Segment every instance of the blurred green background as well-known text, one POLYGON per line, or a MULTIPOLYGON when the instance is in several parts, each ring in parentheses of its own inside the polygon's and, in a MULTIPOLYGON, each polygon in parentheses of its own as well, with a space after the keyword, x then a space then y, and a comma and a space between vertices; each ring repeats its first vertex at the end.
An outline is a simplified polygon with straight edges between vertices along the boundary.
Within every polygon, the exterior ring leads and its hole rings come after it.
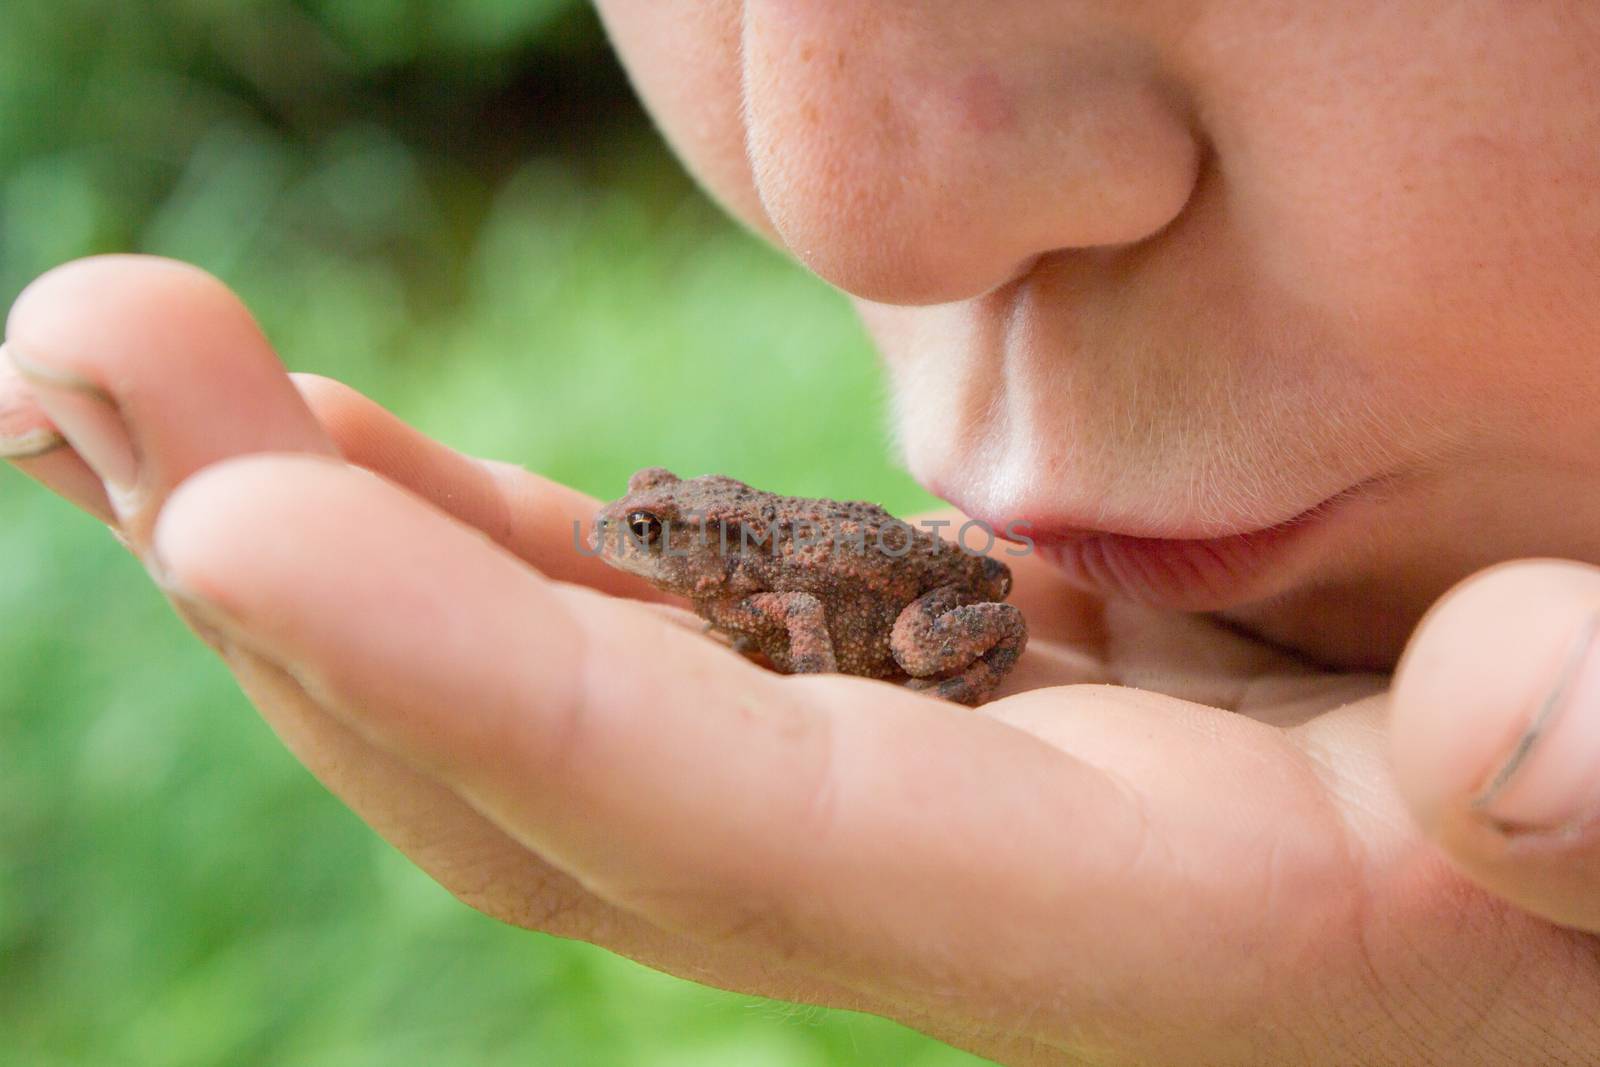
MULTIPOLYGON (((82 254, 130 249, 182 257, 219 274, 246 299, 290 366, 343 378, 437 437, 469 451, 523 463, 600 496, 617 495, 631 469, 661 463, 688 473, 724 471, 782 491, 876 498, 898 510, 930 503, 887 459, 880 380, 859 327, 841 297, 729 224, 691 187, 640 113, 589 9, 573 0, 0 0, 0 307, 42 270, 82 254)), ((291 759, 104 530, 7 470, 0 474, 0 1056, 5 1065, 644 1065, 969 1065, 979 1062, 883 1021, 717 993, 655 974, 593 948, 501 926, 461 906, 374 836, 291 759)))

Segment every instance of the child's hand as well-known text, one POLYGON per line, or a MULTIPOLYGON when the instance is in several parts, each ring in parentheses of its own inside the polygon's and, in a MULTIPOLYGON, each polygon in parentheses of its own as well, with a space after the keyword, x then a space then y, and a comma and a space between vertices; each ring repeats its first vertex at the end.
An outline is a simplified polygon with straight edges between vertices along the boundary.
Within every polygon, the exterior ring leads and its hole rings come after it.
POLYGON ((1597 835, 1504 834, 1488 816, 1557 827, 1596 799, 1561 790, 1594 782, 1600 697, 1588 682, 1481 812, 1471 801, 1507 760, 1540 701, 1581 658, 1570 651, 1600 605, 1600 573, 1574 564, 1521 564, 1459 591, 1427 621, 1391 694, 1379 678, 1320 674, 1201 620, 1159 617, 1089 601, 1032 567, 1018 568, 1018 594, 1034 633, 1011 695, 974 712, 860 678, 772 675, 630 600, 650 594, 573 547, 572 523, 594 513, 589 499, 508 466, 475 462, 427 440, 335 382, 287 377, 236 299, 198 271, 158 261, 118 258, 71 265, 36 283, 10 316, 7 352, 70 445, 18 466, 116 526, 291 748, 339 796, 461 899, 507 922, 587 940, 704 983, 880 1013, 1008 1062, 1201 1063, 1547 1062, 1600 1040, 1599 951, 1600 875, 1597 835), (1120 686, 1059 684, 1082 679, 1144 684, 1206 703, 1120 686), (1399 783, 1385 754, 1393 716, 1399 783))

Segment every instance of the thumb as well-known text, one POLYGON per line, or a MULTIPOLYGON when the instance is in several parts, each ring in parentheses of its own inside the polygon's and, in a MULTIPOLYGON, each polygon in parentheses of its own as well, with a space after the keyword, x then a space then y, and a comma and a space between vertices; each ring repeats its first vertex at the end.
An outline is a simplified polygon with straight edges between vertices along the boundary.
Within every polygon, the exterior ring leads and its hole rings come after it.
POLYGON ((1391 748, 1400 790, 1424 831, 1476 882, 1529 911, 1574 928, 1600 933, 1600 568, 1556 560, 1524 560, 1489 568, 1449 591, 1424 619, 1400 663, 1392 692, 1391 748))

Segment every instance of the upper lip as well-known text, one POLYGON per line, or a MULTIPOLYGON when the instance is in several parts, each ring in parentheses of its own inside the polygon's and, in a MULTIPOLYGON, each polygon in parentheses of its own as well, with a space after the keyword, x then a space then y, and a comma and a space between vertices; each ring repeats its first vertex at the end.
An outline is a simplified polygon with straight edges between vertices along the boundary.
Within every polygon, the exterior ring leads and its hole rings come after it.
POLYGON ((957 508, 1003 535, 1010 529, 1043 545, 1066 545, 1098 537, 1114 536, 1150 540, 1199 543, 1226 540, 1277 531, 1306 521, 1357 490, 1358 484, 1333 494, 1314 504, 1275 521, 1248 523, 1182 523, 1162 526, 1152 523, 1104 521, 1092 526, 1078 517, 1043 511, 1023 511, 1017 514, 999 515, 967 510, 959 498, 950 498, 957 508))

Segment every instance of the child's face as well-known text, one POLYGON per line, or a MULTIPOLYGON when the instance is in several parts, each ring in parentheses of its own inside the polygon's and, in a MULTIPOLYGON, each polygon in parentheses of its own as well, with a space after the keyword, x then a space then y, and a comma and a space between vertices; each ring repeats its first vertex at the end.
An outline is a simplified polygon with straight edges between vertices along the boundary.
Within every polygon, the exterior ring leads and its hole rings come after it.
POLYGON ((1495 559, 1537 553, 1600 559, 1600 55, 1600 9, 1590 0, 925 0, 601 0, 600 8, 642 94, 691 170, 732 210, 855 298, 891 369, 899 431, 911 472, 937 492, 998 526, 1019 518, 1072 577, 1107 593, 1227 615, 1343 662, 1383 663, 1427 604, 1454 580, 1495 559), (1318 512, 1270 535, 1233 536, 1282 523, 1318 512))

